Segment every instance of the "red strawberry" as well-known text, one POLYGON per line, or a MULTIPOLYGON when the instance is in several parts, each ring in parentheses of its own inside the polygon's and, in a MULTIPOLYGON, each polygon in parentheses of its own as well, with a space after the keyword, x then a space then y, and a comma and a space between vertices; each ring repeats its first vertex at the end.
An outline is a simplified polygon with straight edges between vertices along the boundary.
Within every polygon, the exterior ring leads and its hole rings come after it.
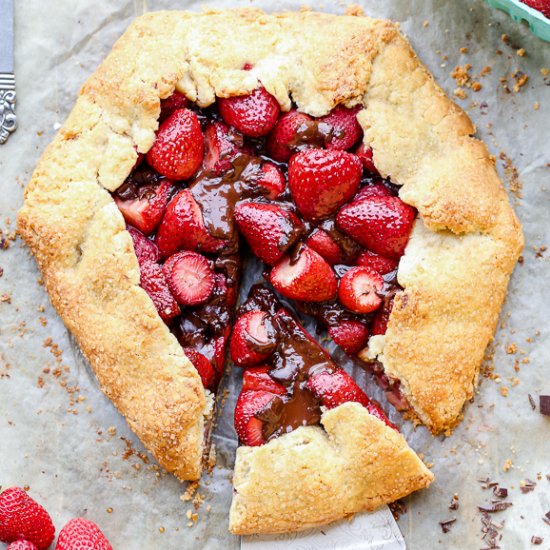
POLYGON ((54 539, 55 529, 50 516, 44 508, 33 499, 22 489, 18 487, 14 487, 4 490, 0 495, 0 541, 7 543, 13 542, 23 539, 33 543, 40 550, 48 548, 54 539))
POLYGON ((268 404, 277 397, 272 393, 264 391, 242 391, 239 396, 236 404, 234 416, 234 423, 236 432, 241 443, 248 446, 259 446, 266 442, 262 432, 263 422, 254 417, 269 405, 268 404))
POLYGON ((275 341, 266 324, 267 319, 267 315, 264 311, 253 310, 245 313, 239 317, 234 326, 233 332, 230 344, 230 354, 233 361, 237 366, 244 367, 248 367, 256 365, 266 360, 273 352, 275 341))
POLYGON ((162 180, 158 186, 147 185, 138 189, 138 197, 134 199, 123 200, 114 194, 114 199, 118 207, 125 219, 127 223, 135 227, 147 235, 154 231, 161 220, 169 200, 172 188, 172 182, 169 180, 162 180))
POLYGON ((361 165, 359 159, 353 154, 335 150, 331 151, 315 149, 310 149, 296 154, 290 159, 288 175, 290 192, 299 211, 308 220, 320 219, 329 216, 345 203, 353 198, 359 186, 361 175, 361 165))
POLYGON ((238 204, 234 212, 235 219, 240 231, 256 256, 269 265, 274 265, 300 236, 303 230, 303 225, 296 215, 275 204, 245 201, 238 204))
POLYGON ((372 324, 371 331, 371 336, 378 335, 384 335, 387 330, 387 325, 393 305, 393 299, 385 301, 383 307, 377 312, 372 324))
POLYGON ((157 263, 150 261, 144 261, 140 266, 141 275, 140 280, 140 285, 147 293, 153 302, 161 318, 165 321, 169 321, 180 314, 180 309, 176 300, 170 290, 162 268, 157 263))
POLYGON ((384 185, 379 181, 377 181, 372 184, 362 187, 355 197, 354 202, 361 199, 368 197, 379 196, 393 196, 389 188, 384 185))
POLYGON ((213 121, 206 126, 205 135, 205 143, 206 149, 203 164, 205 170, 214 172, 219 174, 230 169, 233 161, 237 155, 246 151, 242 134, 238 133, 234 128, 228 126, 220 121, 213 121))
POLYGON ((160 258, 160 253, 155 243, 149 239, 140 231, 128 225, 127 230, 130 234, 132 238, 135 252, 140 265, 145 261, 159 262, 160 258))
POLYGON ((395 270, 399 263, 394 259, 382 256, 370 251, 363 251, 357 259, 357 265, 369 267, 381 274, 385 274, 395 270))
POLYGON ((550 19, 550 0, 520 0, 525 4, 534 9, 542 13, 546 18, 550 19))
POLYGON ((322 256, 326 260, 329 265, 335 265, 343 262, 343 252, 341 248, 338 244, 328 233, 321 229, 317 229, 306 239, 306 244, 312 249, 322 256))
POLYGON ((267 150, 270 157, 280 162, 287 162, 290 158, 292 153, 301 148, 308 146, 308 138, 309 134, 315 133, 316 122, 313 121, 311 117, 304 113, 301 113, 295 110, 291 110, 280 117, 273 130, 268 137, 267 144, 267 150))
POLYGON ((384 285, 384 281, 382 277, 379 273, 368 267, 362 266, 355 266, 345 273, 340 282, 338 293, 338 297, 341 304, 348 309, 357 313, 369 313, 377 309, 382 303, 382 299, 378 294, 382 289, 384 285))
POLYGON ((296 261, 285 255, 273 268, 270 275, 270 281, 274 288, 287 298, 304 301, 321 302, 331 300, 336 297, 338 284, 335 275, 330 266, 319 254, 307 246, 303 246, 299 257, 296 261))
POLYGON ((159 121, 162 122, 171 115, 177 110, 182 109, 189 107, 191 103, 189 99, 184 96, 177 91, 175 91, 172 95, 161 101, 161 110, 160 114, 159 121))
POLYGON ((373 160, 373 152, 371 147, 361 143, 357 149, 356 149, 355 153, 360 159, 364 169, 374 174, 378 174, 378 171, 375 166, 373 160))
POLYGON ((170 290, 179 304, 186 306, 195 306, 206 302, 211 295, 214 288, 215 279, 214 274, 207 259, 203 256, 195 252, 188 251, 184 251, 173 255, 164 263, 163 270, 170 290))
POLYGON ((264 195, 271 200, 278 198, 284 191, 286 186, 284 177, 278 166, 270 162, 267 162, 262 165, 260 175, 256 183, 268 192, 264 195))
POLYGON ((83 518, 74 518, 67 523, 60 532, 55 550, 113 550, 107 539, 95 523, 83 518))
POLYGON ((196 250, 214 254, 226 245, 226 241, 212 237, 206 228, 201 209, 188 189, 183 189, 174 198, 168 206, 158 229, 156 240, 157 245, 163 258, 167 258, 182 249, 195 251, 196 250))
POLYGON ((362 106, 358 106, 351 108, 347 108, 339 104, 328 114, 320 118, 319 121, 327 124, 331 131, 330 137, 326 144, 326 149, 331 149, 346 150, 352 147, 362 136, 362 130, 357 118, 357 114, 362 106))
POLYGON ((219 112, 226 123, 234 127, 248 137, 259 137, 268 134, 276 123, 280 110, 277 100, 262 87, 259 87, 249 94, 240 96, 218 99, 219 112))
POLYGON ((192 177, 197 171, 202 163, 204 148, 204 140, 199 121, 197 115, 188 109, 180 109, 173 112, 160 126, 154 143, 147 155, 147 163, 163 176, 177 180, 183 180, 192 177))
POLYGON ((357 200, 343 207, 338 213, 336 219, 337 226, 366 248, 378 254, 397 259, 403 254, 415 221, 415 209, 401 201, 398 197, 390 196, 371 196, 357 200))
POLYGON ((226 347, 227 342, 231 329, 229 325, 224 332, 224 335, 219 337, 214 340, 214 356, 212 360, 213 364, 215 368, 218 373, 223 373, 224 365, 225 365, 226 347))
POLYGON ((37 550, 37 547, 31 542, 24 540, 19 540, 15 542, 13 542, 7 546, 6 550, 37 550))
POLYGON ((274 380, 269 374, 272 367, 270 366, 261 366, 257 367, 249 368, 244 371, 243 378, 243 383, 242 390, 244 391, 248 390, 255 391, 261 390, 280 395, 285 395, 287 391, 284 386, 274 380))
POLYGON ((189 359, 200 375, 204 388, 213 390, 217 375, 212 365, 206 356, 190 348, 184 348, 183 350, 188 359, 189 359))
POLYGON ((336 324, 328 327, 328 331, 330 336, 335 343, 339 346, 349 355, 355 355, 365 348, 369 335, 369 331, 367 326, 359 321, 353 320, 341 320, 336 324))

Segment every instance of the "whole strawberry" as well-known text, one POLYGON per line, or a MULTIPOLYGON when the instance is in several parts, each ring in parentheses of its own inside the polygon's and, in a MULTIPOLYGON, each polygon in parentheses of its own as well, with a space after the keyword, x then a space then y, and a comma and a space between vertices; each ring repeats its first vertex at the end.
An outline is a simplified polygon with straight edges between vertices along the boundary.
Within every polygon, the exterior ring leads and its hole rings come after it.
POLYGON ((18 487, 13 487, 7 489, 0 494, 0 541, 10 543, 23 539, 33 543, 40 550, 47 549, 54 539, 55 529, 50 516, 43 507, 34 500, 22 489, 18 487))
POLYGON ((95 523, 83 518, 75 518, 70 520, 60 532, 55 550, 112 550, 111 545, 95 523))
POLYGON ((546 18, 550 19, 550 0, 520 0, 525 4, 534 9, 542 13, 546 18))

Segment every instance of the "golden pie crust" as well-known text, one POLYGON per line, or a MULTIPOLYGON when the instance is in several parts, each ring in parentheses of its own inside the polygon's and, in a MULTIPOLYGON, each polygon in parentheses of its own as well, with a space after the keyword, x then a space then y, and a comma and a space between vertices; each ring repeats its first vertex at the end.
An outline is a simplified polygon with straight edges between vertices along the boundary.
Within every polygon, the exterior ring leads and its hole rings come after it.
MULTIPOLYGON (((108 191, 117 189, 131 171, 138 152, 146 152, 154 142, 161 101, 176 88, 203 107, 212 104, 216 97, 248 93, 261 82, 286 111, 294 100, 300 110, 319 117, 339 103, 365 105, 359 118, 381 173, 402 185, 401 198, 418 209, 420 215, 399 269, 399 281, 405 290, 397 297, 386 335, 375 350, 365 350, 363 355, 378 355, 389 375, 397 377, 417 417, 435 432, 450 430, 458 421, 464 401, 470 398, 484 350, 493 333, 511 272, 522 246, 522 233, 485 146, 471 136, 475 131, 467 116, 445 96, 393 23, 355 15, 337 16, 308 12, 267 15, 256 8, 203 13, 163 12, 145 14, 133 23, 84 86, 70 116, 40 160, 25 193, 25 202, 18 216, 19 231, 35 255, 52 302, 89 361, 102 388, 160 463, 181 479, 197 479, 201 472, 205 418, 211 414, 211 397, 202 389, 201 379, 139 285, 139 267, 125 223, 108 191), (251 71, 243 71, 245 62, 254 65, 251 71)), ((381 505, 428 485, 433 477, 400 435, 357 405, 348 403, 323 414, 323 427, 300 428, 261 447, 238 449, 230 530, 236 533, 278 532, 302 529, 381 505)))

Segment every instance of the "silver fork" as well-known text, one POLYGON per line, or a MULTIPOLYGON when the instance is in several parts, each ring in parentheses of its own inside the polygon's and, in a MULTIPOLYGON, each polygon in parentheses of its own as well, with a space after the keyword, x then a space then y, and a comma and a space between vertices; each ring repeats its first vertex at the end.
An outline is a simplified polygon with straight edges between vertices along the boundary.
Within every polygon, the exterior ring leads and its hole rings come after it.
POLYGON ((13 49, 14 44, 13 5, 13 0, 0 0, 0 145, 5 143, 9 137, 17 128, 17 120, 15 112, 16 93, 15 88, 14 62, 13 49))

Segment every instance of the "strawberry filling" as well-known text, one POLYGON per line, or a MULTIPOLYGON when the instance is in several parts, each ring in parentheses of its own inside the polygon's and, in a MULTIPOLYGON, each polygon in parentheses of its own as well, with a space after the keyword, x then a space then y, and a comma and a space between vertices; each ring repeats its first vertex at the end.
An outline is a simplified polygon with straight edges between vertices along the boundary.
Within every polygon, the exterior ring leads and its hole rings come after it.
MULTIPOLYGON (((248 95, 218 99, 214 106, 202 110, 177 92, 162 101, 157 139, 146 155, 140 154, 131 174, 113 196, 126 222, 140 268, 142 286, 198 371, 205 388, 215 392, 220 380, 234 319, 244 247, 266 265, 265 279, 301 312, 315 318, 346 353, 355 356, 368 345, 369 338, 386 332, 394 294, 398 291, 397 268, 413 227, 416 211, 398 198, 398 186, 378 176, 371 148, 362 141, 363 134, 356 117, 361 108, 339 106, 319 119, 293 109, 283 114, 275 98, 261 86, 248 95)), ((234 419, 242 444, 258 445, 299 426, 319 423, 321 406, 328 408, 347 401, 356 401, 387 422, 382 412, 328 356, 268 290, 256 290, 240 310, 229 349, 234 363, 245 370, 243 389, 234 419)), ((400 410, 407 405, 399 389, 399 382, 387 379, 377 364, 368 366, 400 410)))

